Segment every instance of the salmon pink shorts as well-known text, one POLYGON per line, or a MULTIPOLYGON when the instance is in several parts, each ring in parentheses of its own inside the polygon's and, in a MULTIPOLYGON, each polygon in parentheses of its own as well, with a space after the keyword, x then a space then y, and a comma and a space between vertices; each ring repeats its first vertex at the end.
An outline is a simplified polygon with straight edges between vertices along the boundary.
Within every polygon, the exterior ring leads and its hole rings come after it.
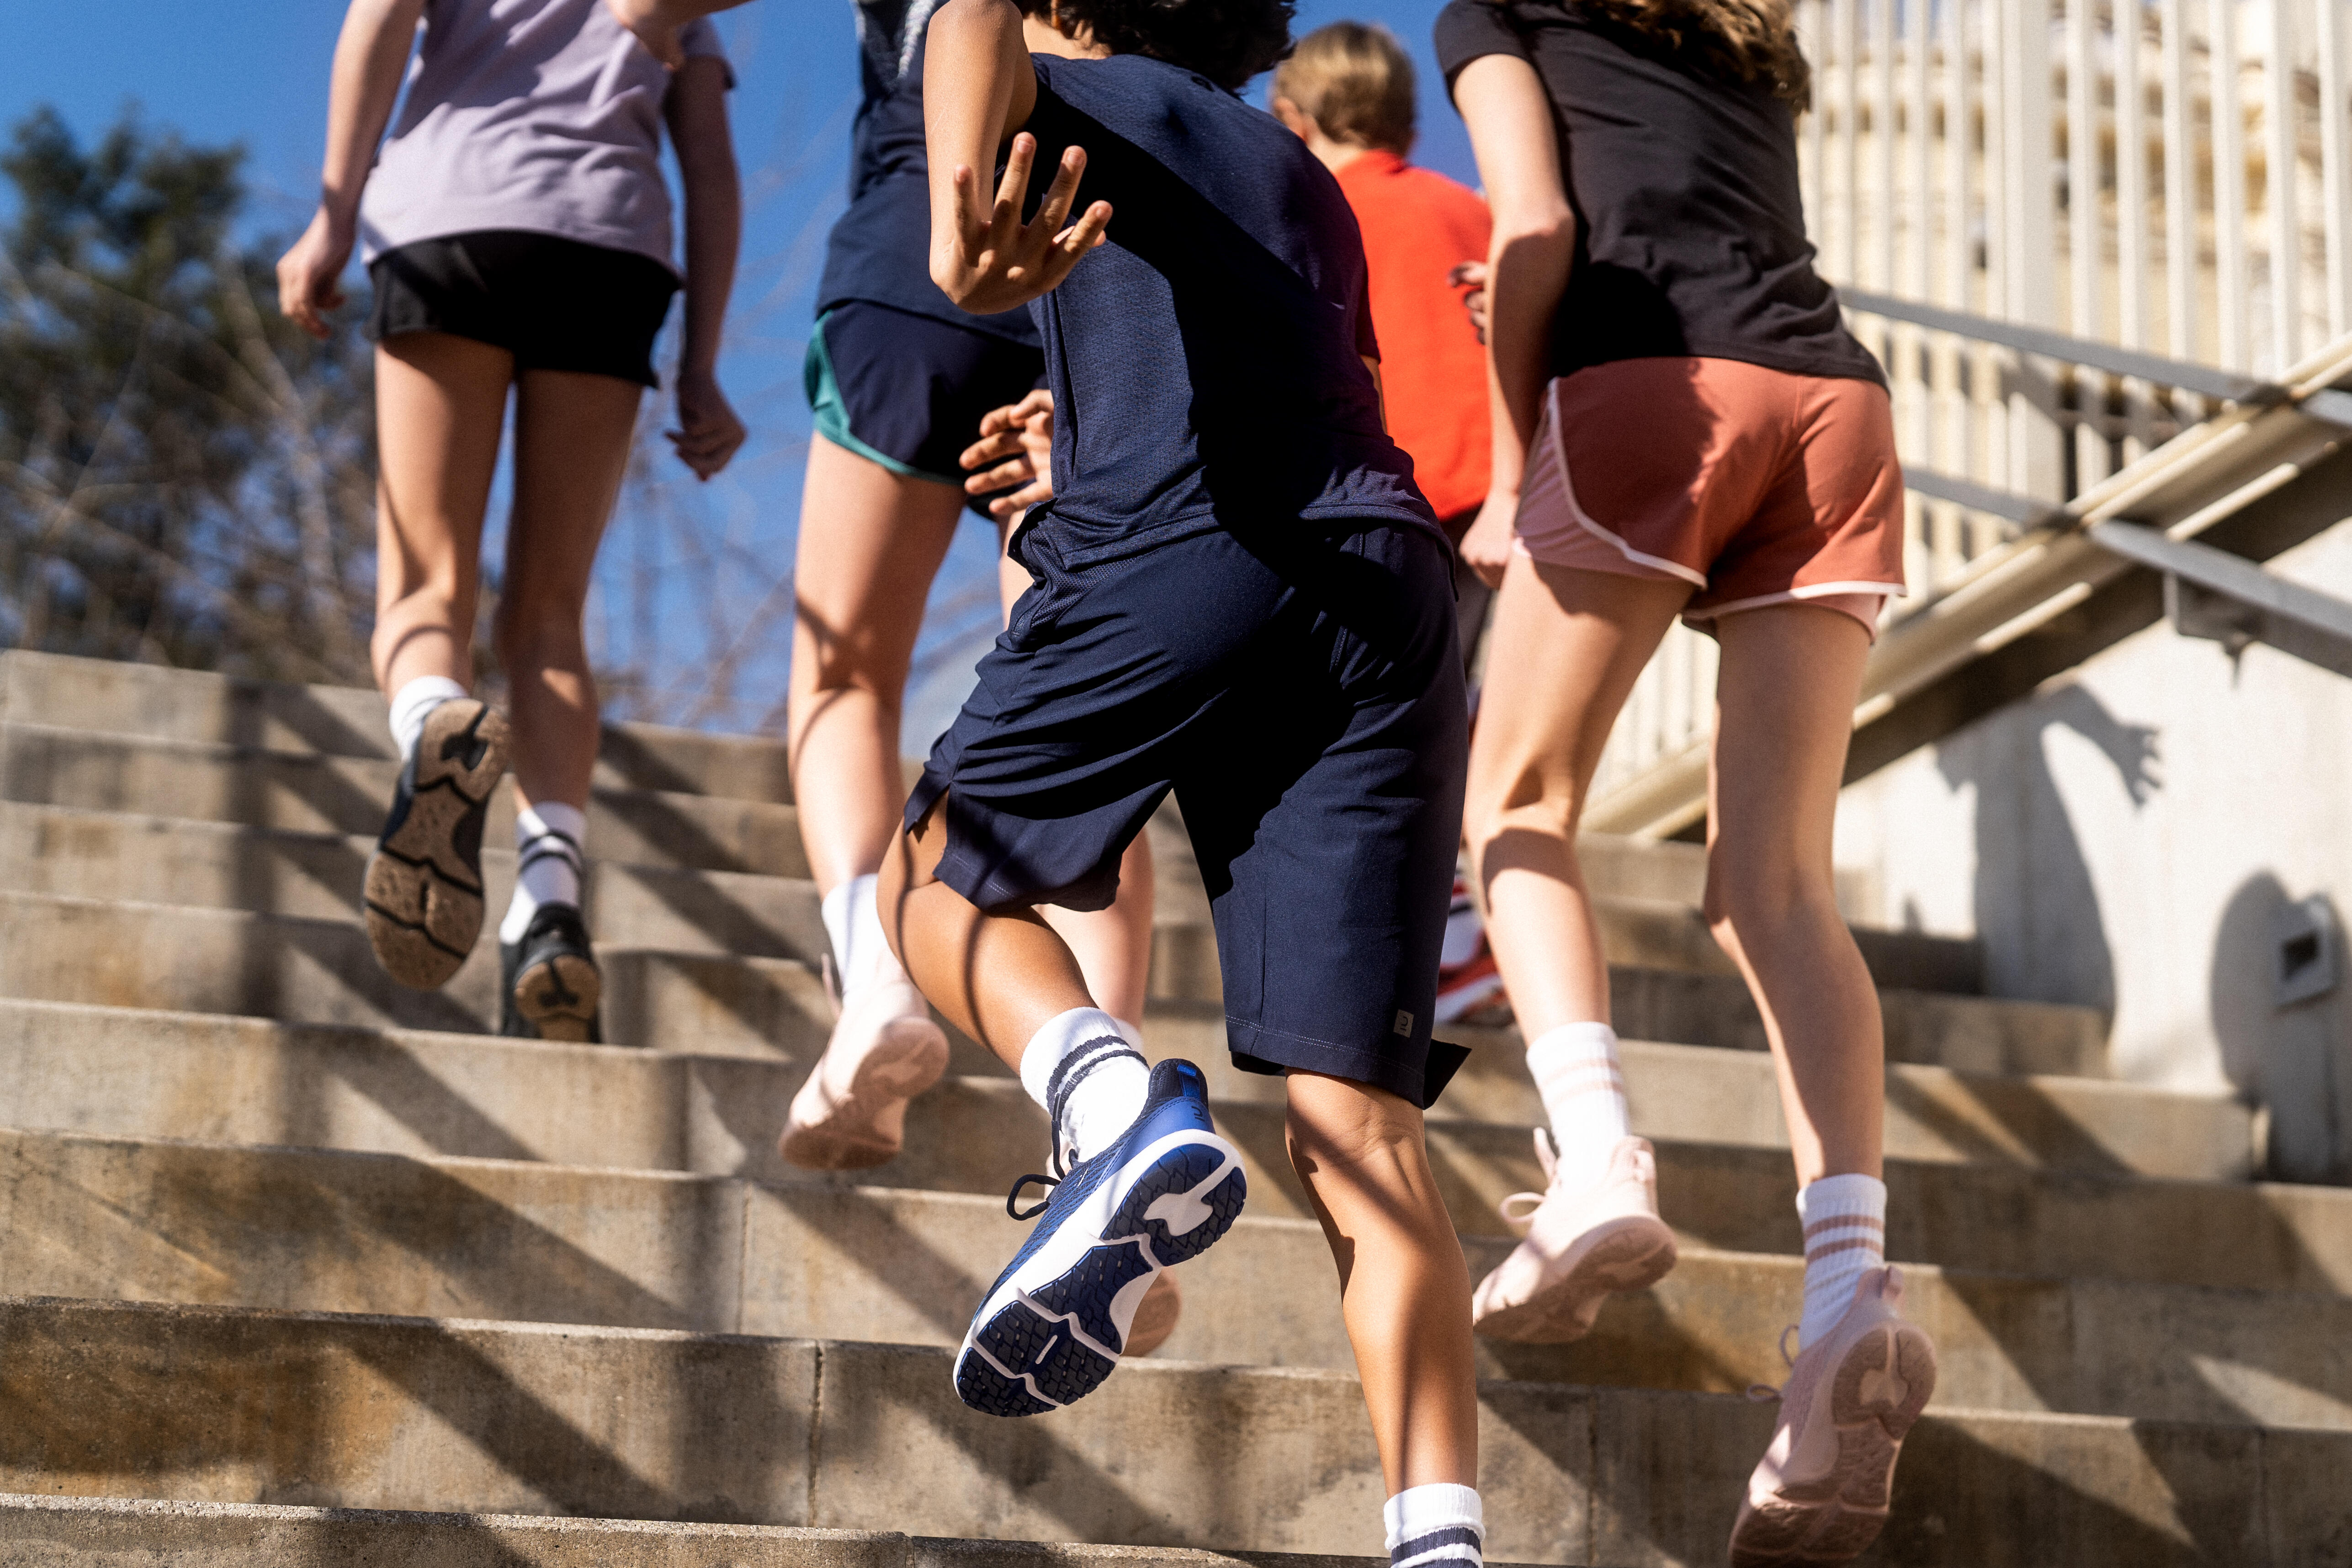
POLYGON ((1903 594, 1904 500, 1887 393, 1871 381, 1805 376, 1723 358, 1664 357, 1612 362, 1551 381, 1521 488, 1517 548, 1544 564, 1689 584, 1695 589, 1683 617, 1701 629, 1718 616, 1768 605, 1799 602, 1848 613, 1874 633, 1886 596, 1903 594))

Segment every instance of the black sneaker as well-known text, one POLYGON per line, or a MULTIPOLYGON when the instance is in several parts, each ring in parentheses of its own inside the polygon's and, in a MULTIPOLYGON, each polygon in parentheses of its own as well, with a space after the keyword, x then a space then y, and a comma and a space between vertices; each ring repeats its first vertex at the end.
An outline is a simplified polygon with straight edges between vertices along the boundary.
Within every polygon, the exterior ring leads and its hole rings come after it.
POLYGON ((601 976, 580 910, 570 903, 547 903, 536 910, 520 942, 501 944, 500 1035, 580 1043, 601 1043, 600 1018, 601 976))
POLYGON ((472 952, 484 921, 484 898, 480 859, 485 820, 491 794, 507 769, 509 731, 505 717, 478 700, 455 698, 433 709, 399 776, 391 810, 364 874, 364 922, 372 947, 385 971, 403 984, 420 989, 436 989, 453 977, 472 952))

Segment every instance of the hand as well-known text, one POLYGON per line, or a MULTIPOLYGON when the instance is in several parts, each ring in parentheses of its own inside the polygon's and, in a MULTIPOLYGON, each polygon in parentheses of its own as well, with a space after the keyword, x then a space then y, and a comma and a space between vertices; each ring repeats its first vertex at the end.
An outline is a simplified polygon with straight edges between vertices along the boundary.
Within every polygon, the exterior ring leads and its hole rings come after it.
POLYGON ((1036 143, 1025 132, 1014 137, 992 208, 982 206, 977 178, 970 166, 959 164, 953 172, 954 233, 933 252, 932 279, 957 306, 976 314, 994 314, 1022 306, 1055 288, 1085 255, 1102 241, 1112 210, 1108 203, 1094 202, 1075 224, 1062 227, 1087 162, 1083 148, 1066 149, 1034 220, 1024 225, 1019 216, 1025 200, 1036 143))
POLYGON ((974 473, 965 483, 966 491, 974 497, 1006 490, 988 503, 989 513, 1003 522, 1053 497, 1050 462, 1054 409, 1052 393, 1043 388, 1034 390, 1019 403, 992 410, 982 418, 979 428, 982 438, 961 454, 960 466, 974 473))
POLYGON ((324 341, 331 330, 320 312, 339 308, 346 301, 340 279, 353 249, 354 226, 348 219, 337 220, 323 205, 295 245, 278 262, 280 311, 309 333, 324 341))
POLYGON ((614 17, 667 68, 674 71, 685 62, 685 53, 677 33, 681 23, 670 15, 663 0, 604 0, 614 17))
POLYGON ((1487 340, 1489 316, 1488 268, 1484 261, 1465 261, 1455 265, 1448 273, 1447 280, 1450 285, 1469 289, 1463 300, 1479 342, 1484 344, 1487 340))
POLYGON ((1488 587, 1499 589, 1514 552, 1518 499, 1516 493, 1491 492, 1457 548, 1462 558, 1488 587))
POLYGON ((706 482, 725 468, 745 440, 747 432, 709 371, 681 372, 677 385, 677 405, 680 429, 666 432, 678 458, 706 482))

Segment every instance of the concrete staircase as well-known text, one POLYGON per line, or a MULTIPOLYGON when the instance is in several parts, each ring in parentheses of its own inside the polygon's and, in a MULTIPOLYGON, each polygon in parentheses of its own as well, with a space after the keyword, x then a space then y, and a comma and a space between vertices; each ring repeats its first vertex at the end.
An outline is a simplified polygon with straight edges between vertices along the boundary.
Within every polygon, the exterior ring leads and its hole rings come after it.
MULTIPOLYGON (((394 774, 378 698, 18 653, 0 663, 0 1563, 837 1565, 841 1568, 1038 1568, 1306 1552, 1377 1555, 1380 1482, 1322 1241, 1281 1155, 1278 1085, 1227 1066, 1204 899, 1178 831, 1162 831, 1150 1049, 1199 1059, 1251 1164, 1251 1208, 1223 1245, 1181 1272, 1185 1318, 1168 1345, 1063 1415, 1014 1424, 964 1411, 947 1375, 968 1311, 1022 1237, 1001 1196, 1043 1150, 1043 1121, 994 1060, 969 1045, 910 1118, 908 1153, 852 1183, 788 1170, 772 1152, 783 1108, 828 1028, 811 961, 824 942, 776 742, 627 726, 608 729, 592 816, 589 911, 608 978, 604 1047, 486 1038, 497 963, 488 942, 445 993, 406 993, 375 969, 356 918, 361 868, 394 774)), ((2245 1108, 2106 1079, 2099 1016, 1978 996, 1971 943, 1864 932, 1889 1018, 1891 1247, 1943 1352, 1943 1385, 1905 1454, 1894 1524, 1868 1561, 1916 1565, 2352 1562, 2341 1479, 2352 1467, 2352 1192, 2255 1184, 2245 1108)), ((1754 1009, 1697 919, 1695 850, 1595 840, 1636 1128, 1658 1142, 1664 1209, 1685 1247, 1679 1270, 1571 1347, 1482 1346, 1484 1483, 1495 1560, 1568 1564, 1715 1563, 1773 1414, 1739 1391, 1782 1375, 1774 1343, 1799 1304, 1799 1232, 1780 1121, 1754 1009)), ((1538 1108, 1507 1031, 1456 1031, 1478 1048, 1433 1119, 1433 1152, 1476 1271, 1510 1246, 1494 1203, 1538 1182, 1527 1131, 1538 1108)), ((492 910, 502 907, 512 857, 491 856, 492 910)))

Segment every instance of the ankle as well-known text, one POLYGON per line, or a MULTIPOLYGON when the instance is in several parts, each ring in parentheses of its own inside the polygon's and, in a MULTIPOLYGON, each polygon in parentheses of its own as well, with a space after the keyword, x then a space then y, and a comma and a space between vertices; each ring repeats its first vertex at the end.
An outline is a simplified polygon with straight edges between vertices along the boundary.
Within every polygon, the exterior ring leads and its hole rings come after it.
POLYGON ((1021 1081, 1033 1099, 1047 1110, 1055 1153, 1065 1169, 1098 1153, 1118 1138, 1140 1112, 1149 1088, 1149 1066, 1110 1015, 1091 1006, 1071 1009, 1049 1020, 1026 1044, 1019 1064, 1021 1081))

